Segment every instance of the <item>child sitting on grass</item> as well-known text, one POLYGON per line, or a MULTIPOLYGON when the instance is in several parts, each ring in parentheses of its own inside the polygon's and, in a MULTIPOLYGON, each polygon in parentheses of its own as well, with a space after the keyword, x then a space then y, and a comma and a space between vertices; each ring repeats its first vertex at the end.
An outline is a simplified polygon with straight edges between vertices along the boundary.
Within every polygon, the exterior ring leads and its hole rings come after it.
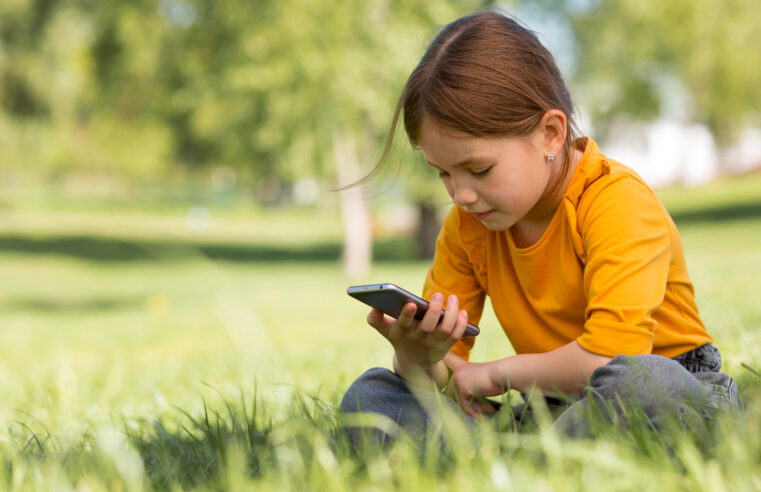
MULTIPOLYGON (((699 316, 677 229, 663 206, 642 179, 629 168, 604 156, 593 139, 576 135, 572 100, 553 58, 532 32, 501 13, 486 11, 454 21, 436 37, 409 78, 398 104, 381 164, 386 159, 400 114, 410 142, 421 150, 428 164, 437 170, 453 204, 438 238, 433 264, 425 280, 423 296, 431 302, 427 314, 418 322, 411 302, 395 321, 372 309, 366 320, 394 346, 393 370, 372 368, 352 383, 341 404, 342 413, 368 412, 387 416, 413 437, 423 437, 431 425, 431 412, 425 401, 438 387, 452 396, 467 424, 484 415, 507 411, 485 398, 515 389, 525 394, 537 388, 562 411, 553 425, 567 435, 584 435, 589 429, 583 413, 592 405, 611 409, 623 418, 626 405, 638 405, 652 422, 691 411, 708 416, 711 409, 738 409, 741 405, 734 380, 720 371, 721 357, 699 316), (516 356, 477 364, 468 360, 475 337, 461 338, 468 322, 478 323, 487 294, 516 356)), ((361 429, 348 427, 350 437, 358 442, 361 429)), ((375 436, 387 441, 391 436, 377 429, 375 436)))

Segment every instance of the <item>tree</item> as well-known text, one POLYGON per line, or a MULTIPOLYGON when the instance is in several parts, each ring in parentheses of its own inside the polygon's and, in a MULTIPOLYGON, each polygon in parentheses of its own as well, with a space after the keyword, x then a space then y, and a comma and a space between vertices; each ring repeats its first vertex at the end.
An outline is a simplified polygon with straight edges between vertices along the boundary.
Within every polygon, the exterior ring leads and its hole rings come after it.
POLYGON ((675 98, 682 98, 685 102, 679 105, 686 121, 705 124, 712 132, 720 149, 728 147, 745 126, 759 122, 761 103, 761 52, 755 45, 761 26, 761 3, 755 0, 672 0, 665 2, 658 0, 619 0, 613 1, 588 2, 586 8, 577 9, 578 2, 562 2, 571 24, 578 48, 576 78, 586 99, 589 110, 596 125, 607 129, 620 115, 649 120, 660 115, 675 98))
MULTIPOLYGON (((359 163, 376 161, 380 154, 380 146, 389 126, 393 109, 404 82, 419 58, 434 28, 457 17, 457 8, 466 9, 470 5, 441 2, 423 5, 416 2, 387 0, 329 4, 318 0, 284 0, 278 4, 269 27, 251 33, 250 44, 265 47, 268 51, 257 68, 267 82, 261 89, 267 95, 265 123, 257 131, 258 146, 274 146, 283 150, 276 159, 281 172, 303 173, 306 165, 344 186, 355 181, 371 168, 359 163)), ((342 192, 345 227, 344 270, 351 276, 362 276, 369 266, 370 227, 360 187, 342 192)))
MULTIPOLYGON (((28 0, 0 5, 0 30, 4 56, 0 56, 0 102, 5 116, 18 128, 28 120, 42 130, 27 146, 38 173, 47 164, 49 173, 82 170, 155 180, 174 170, 225 164, 254 179, 271 177, 290 183, 304 176, 318 176, 338 187, 361 178, 378 158, 401 87, 439 27, 482 4, 476 1, 439 0, 423 4, 409 0, 362 0, 340 4, 313 0, 178 0, 115 2, 93 2, 89 0, 28 0), (42 140, 47 143, 44 155, 32 143, 42 140)), ((346 235, 345 258, 349 274, 360 276, 369 264, 369 217, 362 197, 370 193, 357 188, 342 193, 346 235)), ((440 188, 431 174, 419 179, 421 165, 407 153, 402 171, 412 184, 406 188, 424 211, 431 188, 440 188)))

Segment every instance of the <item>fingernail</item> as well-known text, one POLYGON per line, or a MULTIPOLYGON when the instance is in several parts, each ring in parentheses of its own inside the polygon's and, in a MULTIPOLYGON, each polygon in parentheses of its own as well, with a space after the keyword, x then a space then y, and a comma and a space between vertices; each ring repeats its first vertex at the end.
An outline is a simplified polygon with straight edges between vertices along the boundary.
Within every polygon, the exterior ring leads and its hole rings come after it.
POLYGON ((444 297, 445 296, 441 293, 437 292, 433 294, 432 299, 433 300, 438 301, 442 301, 444 297))

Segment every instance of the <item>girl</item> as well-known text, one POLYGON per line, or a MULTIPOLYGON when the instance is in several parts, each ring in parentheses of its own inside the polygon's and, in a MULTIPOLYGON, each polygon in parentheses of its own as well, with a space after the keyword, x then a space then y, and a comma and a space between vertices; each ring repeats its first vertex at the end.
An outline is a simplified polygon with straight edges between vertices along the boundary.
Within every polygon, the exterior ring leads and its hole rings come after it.
MULTIPOLYGON (((423 296, 430 301, 430 309, 422 320, 414 321, 415 305, 407 304, 396 322, 373 309, 366 320, 394 346, 393 372, 375 367, 354 382, 341 403, 342 413, 369 412, 387 416, 413 437, 425 436, 432 416, 426 401, 436 393, 414 388, 443 388, 460 405, 466 422, 499 410, 488 398, 515 388, 525 394, 535 388, 548 397, 569 396, 571 400, 554 425, 568 435, 581 435, 589 429, 583 413, 591 406, 613 409, 623 419, 625 405, 639 405, 651 421, 712 408, 740 408, 734 379, 720 372, 721 357, 700 319, 676 226, 651 190, 632 170, 604 156, 591 138, 577 138, 570 95, 552 57, 532 32, 498 12, 483 12, 452 22, 436 37, 406 83, 395 113, 382 163, 385 159, 401 112, 409 141, 421 150, 428 164, 435 168, 454 203, 438 237, 433 264, 425 280, 423 296), (517 355, 485 363, 468 362, 474 338, 461 338, 468 321, 478 323, 487 294, 502 327, 517 355)), ((358 429, 349 429, 350 438, 359 440, 358 429)))

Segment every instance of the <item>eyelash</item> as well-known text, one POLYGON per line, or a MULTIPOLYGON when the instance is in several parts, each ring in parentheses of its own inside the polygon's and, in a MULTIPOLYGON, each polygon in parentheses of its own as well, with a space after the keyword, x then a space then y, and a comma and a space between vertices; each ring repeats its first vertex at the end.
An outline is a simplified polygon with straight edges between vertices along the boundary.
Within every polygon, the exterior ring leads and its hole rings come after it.
MULTIPOLYGON (((490 172, 491 168, 492 167, 489 167, 484 170, 476 172, 471 170, 471 174, 476 177, 485 177, 490 172)), ((442 171, 438 173, 439 178, 444 178, 449 176, 449 173, 445 171, 442 171)))

